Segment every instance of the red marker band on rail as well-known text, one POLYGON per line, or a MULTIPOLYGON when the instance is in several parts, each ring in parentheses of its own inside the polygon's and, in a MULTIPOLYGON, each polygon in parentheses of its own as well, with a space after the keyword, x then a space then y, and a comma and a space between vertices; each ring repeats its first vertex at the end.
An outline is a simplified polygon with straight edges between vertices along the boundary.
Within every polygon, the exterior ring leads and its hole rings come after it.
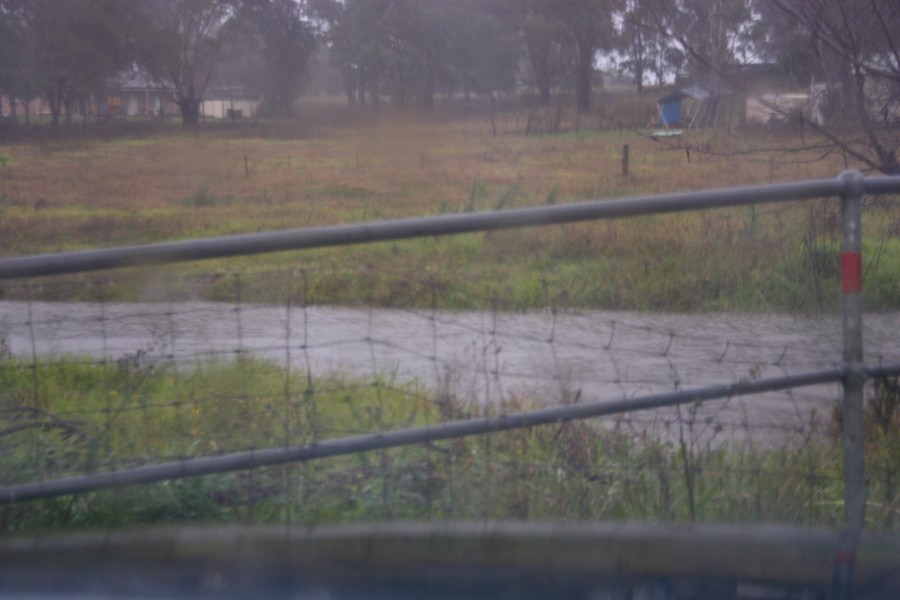
POLYGON ((842 289, 843 293, 860 293, 862 290, 862 260, 861 253, 857 252, 846 252, 842 254, 842 289))

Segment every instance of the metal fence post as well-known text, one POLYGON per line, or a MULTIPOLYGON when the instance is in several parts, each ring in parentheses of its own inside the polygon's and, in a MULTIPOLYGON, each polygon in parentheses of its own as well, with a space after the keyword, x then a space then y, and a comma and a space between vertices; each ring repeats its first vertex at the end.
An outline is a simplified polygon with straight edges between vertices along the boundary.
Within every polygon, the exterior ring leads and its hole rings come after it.
POLYGON ((843 464, 844 490, 844 528, 841 534, 835 564, 834 581, 839 597, 850 597, 856 548, 864 525, 866 496, 864 466, 864 428, 863 391, 866 375, 863 359, 862 318, 861 201, 865 183, 863 175, 857 171, 846 171, 839 176, 845 186, 841 194, 842 212, 842 252, 841 256, 843 304, 843 384, 842 419, 844 450, 843 464))

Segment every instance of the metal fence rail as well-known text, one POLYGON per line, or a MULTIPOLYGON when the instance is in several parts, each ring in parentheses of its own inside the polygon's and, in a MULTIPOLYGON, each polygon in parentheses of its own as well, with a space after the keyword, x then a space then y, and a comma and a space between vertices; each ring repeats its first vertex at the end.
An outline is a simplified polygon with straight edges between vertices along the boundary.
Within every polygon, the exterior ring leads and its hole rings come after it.
MULTIPOLYGON (((94 591, 121 590, 143 597, 150 588, 159 597, 205 597, 213 592, 230 597, 298 597, 297 592, 317 583, 320 591, 299 597, 379 598, 400 597, 446 597, 447 588, 459 592, 455 597, 478 598, 509 597, 513 594, 477 593, 489 583, 517 591, 516 598, 558 598, 564 590, 566 598, 792 598, 784 589, 751 590, 756 594, 736 594, 734 581, 781 585, 803 598, 819 598, 830 583, 830 560, 837 548, 837 536, 829 530, 779 526, 694 525, 611 523, 454 522, 333 525, 313 529, 270 527, 168 528, 139 532, 82 533, 37 540, 0 540, 0 579, 31 590, 51 572, 71 585, 94 591), (694 595, 663 594, 660 583, 689 579, 717 582, 713 588, 681 581, 681 591, 694 591, 694 595), (361 589, 352 594, 326 595, 320 590, 354 581, 361 589), (375 584, 383 595, 364 593, 364 587, 375 584), (409 594, 410 583, 423 591, 419 596, 409 594), (568 590, 567 581, 581 584, 568 590)), ((900 539, 869 534, 861 540, 856 587, 861 597, 890 598, 900 565, 900 539)))
MULTIPOLYGON (((4 487, 0 489, 0 503, 11 503, 173 479, 213 474, 293 462, 302 462, 336 456, 483 434, 635 411, 669 407, 711 400, 757 394, 764 392, 840 381, 844 375, 843 370, 837 369, 802 375, 687 390, 632 399, 571 405, 492 417, 467 419, 420 428, 410 428, 348 438, 334 439, 297 447, 264 449, 175 462, 74 478, 4 487)), ((900 375, 900 366, 881 371, 900 375)))
POLYGON ((413 218, 358 224, 288 230, 87 251, 40 255, 0 260, 0 280, 94 271, 130 266, 161 264, 302 249, 307 249, 424 237, 628 217, 840 196, 852 189, 857 193, 886 194, 900 191, 898 177, 862 177, 859 173, 849 172, 836 179, 808 181, 619 199, 599 200, 540 207, 504 210, 491 212, 413 218))

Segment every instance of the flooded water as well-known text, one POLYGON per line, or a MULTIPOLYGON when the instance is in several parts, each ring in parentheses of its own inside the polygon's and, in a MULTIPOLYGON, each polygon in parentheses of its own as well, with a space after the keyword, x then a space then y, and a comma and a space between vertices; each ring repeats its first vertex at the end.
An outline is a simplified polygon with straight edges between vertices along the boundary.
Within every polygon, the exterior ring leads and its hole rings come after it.
MULTIPOLYGON (((84 356, 110 360, 141 354, 145 359, 171 361, 181 364, 246 354, 273 360, 318 376, 340 374, 356 378, 387 377, 398 383, 412 382, 452 395, 457 402, 492 406, 500 410, 515 410, 522 406, 633 398, 654 393, 802 373, 840 365, 842 328, 839 317, 723 314, 683 315, 590 311, 511 313, 422 311, 320 307, 279 307, 191 302, 175 304, 135 303, 109 304, 0 302, 0 335, 9 351, 20 357, 84 356)), ((840 392, 838 385, 823 385, 709 403, 692 416, 689 409, 635 413, 611 422, 626 426, 653 427, 667 431, 693 417, 693 426, 706 430, 702 437, 747 440, 808 435, 814 413, 823 426, 840 392)), ((865 352, 868 363, 900 364, 900 313, 865 316, 865 352)))

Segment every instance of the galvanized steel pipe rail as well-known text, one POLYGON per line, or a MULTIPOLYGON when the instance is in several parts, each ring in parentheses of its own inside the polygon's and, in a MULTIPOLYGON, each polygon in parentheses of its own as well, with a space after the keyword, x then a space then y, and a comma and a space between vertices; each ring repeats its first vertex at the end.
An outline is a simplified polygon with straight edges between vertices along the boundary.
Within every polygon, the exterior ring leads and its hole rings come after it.
MULTIPOLYGON (((845 174, 839 178, 628 198, 589 201, 557 205, 479 213, 445 215, 323 227, 295 229, 95 250, 27 256, 0 260, 0 280, 93 271, 132 266, 151 265, 265 253, 445 235, 647 215, 841 196, 856 179, 845 174)), ((864 177, 854 172, 861 179, 864 193, 900 193, 900 177, 864 177)))
POLYGON ((635 411, 677 406, 686 404, 840 381, 844 375, 842 368, 822 371, 765 380, 749 381, 612 401, 600 401, 541 409, 512 414, 462 420, 418 428, 403 429, 328 440, 300 446, 252 450, 211 457, 198 458, 78 477, 0 487, 0 505, 175 479, 235 471, 294 462, 302 462, 343 455, 523 428, 635 411))

